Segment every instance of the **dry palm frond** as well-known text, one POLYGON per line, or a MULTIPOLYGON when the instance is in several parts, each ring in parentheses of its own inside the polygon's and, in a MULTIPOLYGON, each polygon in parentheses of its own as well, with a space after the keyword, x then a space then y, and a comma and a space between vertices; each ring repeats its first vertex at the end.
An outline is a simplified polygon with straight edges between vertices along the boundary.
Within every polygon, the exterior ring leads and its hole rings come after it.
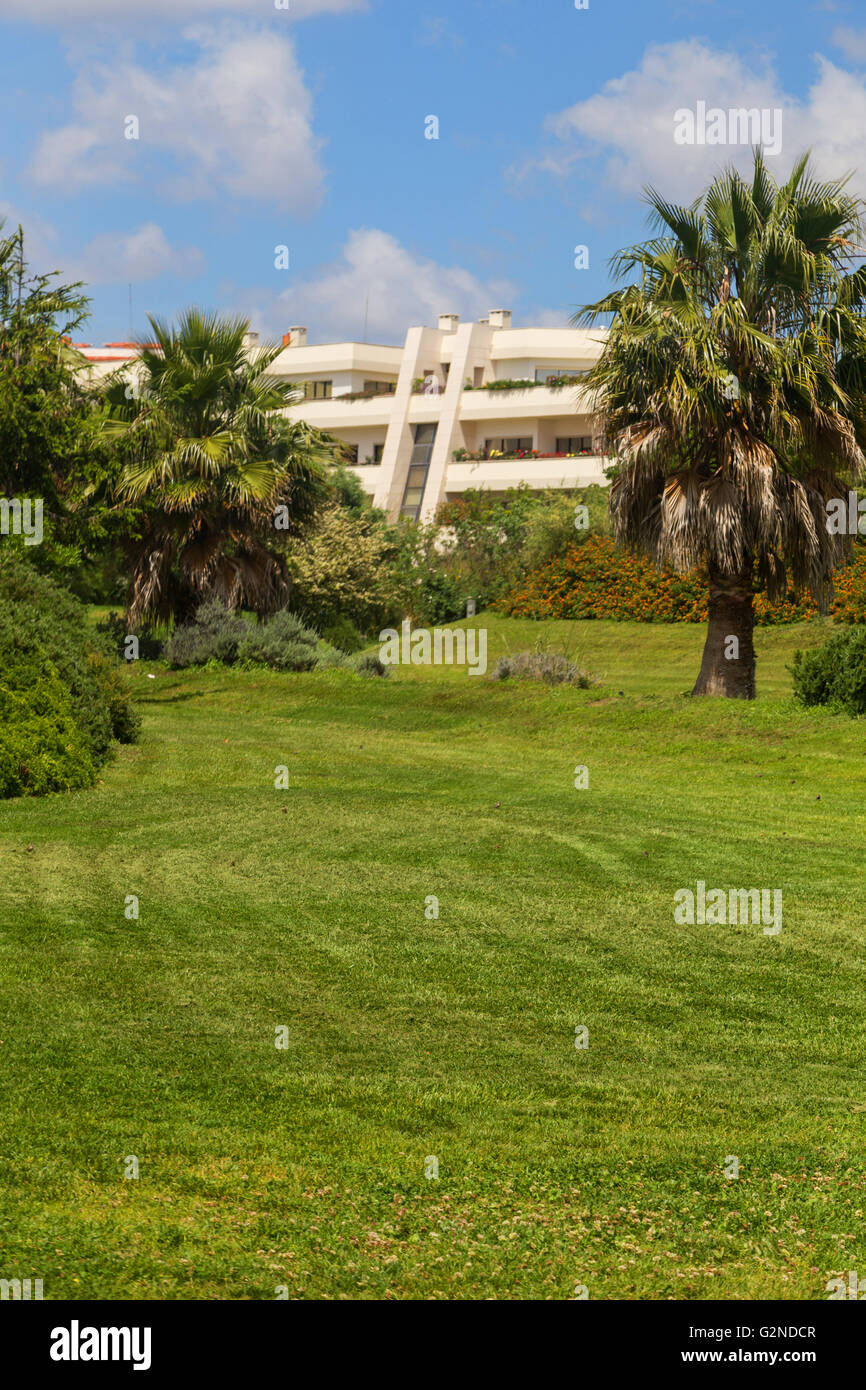
POLYGON ((850 538, 828 534, 825 504, 866 471, 866 329, 860 315, 866 303, 866 268, 850 272, 851 246, 862 244, 862 203, 845 191, 844 180, 819 182, 801 158, 784 185, 775 183, 758 151, 750 184, 735 170, 725 170, 691 208, 676 207, 649 189, 647 195, 658 236, 619 254, 613 267, 621 278, 639 271, 639 282, 621 286, 575 316, 575 323, 611 322, 603 352, 585 383, 601 415, 600 433, 612 441, 618 464, 609 502, 617 539, 679 569, 703 563, 721 575, 750 574, 774 596, 790 584, 825 601, 834 571, 846 556, 850 538))

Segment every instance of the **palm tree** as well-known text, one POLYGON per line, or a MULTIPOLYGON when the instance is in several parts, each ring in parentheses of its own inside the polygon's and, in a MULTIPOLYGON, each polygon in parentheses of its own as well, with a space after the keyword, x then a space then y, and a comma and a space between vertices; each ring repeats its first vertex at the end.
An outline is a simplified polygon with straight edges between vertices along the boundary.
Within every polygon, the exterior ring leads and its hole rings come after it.
POLYGON ((750 183, 728 167, 690 207, 674 206, 651 188, 645 192, 656 237, 619 253, 611 263, 617 279, 638 278, 575 314, 574 323, 611 325, 602 354, 587 378, 616 461, 609 501, 616 539, 679 571, 703 567, 709 587, 709 625, 701 668, 693 693, 754 699, 753 596, 761 588, 773 599, 789 590, 812 593, 825 610, 834 571, 848 554, 849 537, 830 533, 826 503, 841 496, 863 468, 866 267, 854 268, 863 222, 863 204, 845 192, 846 180, 818 182, 804 155, 781 186, 770 175, 758 150, 750 183))
POLYGON ((280 349, 272 346, 250 353, 245 345, 248 322, 189 309, 174 330, 156 318, 149 319, 155 342, 141 347, 139 388, 117 375, 107 383, 104 431, 124 438, 132 458, 121 475, 118 492, 125 501, 142 504, 145 518, 141 540, 134 544, 129 614, 131 622, 185 617, 204 597, 219 596, 229 607, 246 606, 261 614, 284 605, 289 590, 281 540, 302 531, 328 493, 327 466, 334 459, 330 440, 302 421, 288 420, 282 413, 303 394, 267 371, 280 349))

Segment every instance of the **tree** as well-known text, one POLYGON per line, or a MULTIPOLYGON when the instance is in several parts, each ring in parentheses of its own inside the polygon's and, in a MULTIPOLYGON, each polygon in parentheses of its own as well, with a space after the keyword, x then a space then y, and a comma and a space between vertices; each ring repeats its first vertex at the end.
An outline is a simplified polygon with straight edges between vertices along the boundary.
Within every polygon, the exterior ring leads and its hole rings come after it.
POLYGON ((759 587, 772 599, 788 590, 809 591, 825 609, 834 571, 847 555, 851 539, 828 528, 827 501, 842 496, 863 465, 866 267, 854 268, 863 224, 863 204, 845 192, 846 180, 819 182, 803 156, 785 183, 776 184, 757 150, 750 183, 728 167, 690 207, 676 206, 649 188, 645 193, 657 237, 618 253, 611 264, 618 278, 640 277, 579 311, 573 321, 589 325, 611 320, 601 357, 586 378, 617 460, 609 501, 616 539, 680 571, 703 567, 709 587, 709 627, 695 693, 754 698, 753 597, 759 587))
POLYGON ((5 496, 41 498, 47 514, 46 526, 63 510, 72 457, 80 447, 83 423, 90 409, 84 391, 79 387, 75 373, 84 360, 70 347, 67 336, 78 328, 86 316, 88 303, 79 284, 59 285, 57 273, 32 274, 25 259, 23 230, 20 226, 10 237, 0 236, 0 492, 5 496))
POLYGON ((287 419, 281 412, 301 398, 300 391, 268 374, 279 347, 269 347, 249 353, 244 345, 248 322, 189 309, 174 330, 154 317, 149 320, 155 343, 141 348, 137 386, 117 375, 106 386, 105 432, 130 440, 134 457, 121 474, 118 494, 127 501, 144 503, 148 513, 140 539, 131 546, 133 568, 129 612, 131 622, 186 618, 204 597, 219 597, 230 607, 247 606, 262 614, 283 606, 289 593, 284 541, 301 533, 329 492, 326 467, 334 455, 328 438, 303 422, 287 419))

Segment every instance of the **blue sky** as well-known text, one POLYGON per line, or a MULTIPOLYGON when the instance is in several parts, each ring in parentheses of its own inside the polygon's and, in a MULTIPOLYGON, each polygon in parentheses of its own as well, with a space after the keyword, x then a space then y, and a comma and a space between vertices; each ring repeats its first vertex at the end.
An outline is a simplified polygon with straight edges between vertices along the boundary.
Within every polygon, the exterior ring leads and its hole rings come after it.
POLYGON ((855 187, 866 196, 866 9, 844 0, 758 0, 751 3, 591 0, 584 11, 568 0, 288 0, 287 10, 271 0, 0 0, 0 216, 24 223, 33 264, 87 280, 94 307, 85 337, 97 343, 144 332, 147 312, 169 317, 189 302, 244 313, 266 337, 305 323, 312 342, 363 336, 366 301, 370 341, 401 341, 410 323, 435 323, 439 311, 477 318, 496 306, 512 308, 516 323, 565 323, 574 306, 604 293, 609 255, 645 230, 639 190, 649 180, 673 198, 690 198, 725 158, 747 163, 747 147, 677 146, 671 132, 677 108, 751 106, 783 111, 783 141, 772 166, 782 177, 797 153, 810 146, 824 176, 856 169, 855 187), (589 269, 574 267, 576 245, 589 247, 589 269), (279 245, 289 247, 289 270, 274 268, 279 245), (438 140, 424 138, 428 116, 438 118, 438 140))

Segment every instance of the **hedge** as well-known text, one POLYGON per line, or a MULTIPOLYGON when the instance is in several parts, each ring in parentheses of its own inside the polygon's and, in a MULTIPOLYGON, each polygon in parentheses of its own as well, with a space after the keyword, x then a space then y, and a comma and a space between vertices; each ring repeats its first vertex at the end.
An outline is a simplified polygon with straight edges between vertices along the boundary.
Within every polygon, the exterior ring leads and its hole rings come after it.
POLYGON ((118 663, 107 642, 90 630, 83 606, 7 543, 0 545, 0 797, 45 793, 92 785, 98 768, 110 757, 114 741, 130 742, 136 739, 141 721, 131 702, 118 663))
MULTIPOLYGON (((540 619, 611 619, 650 622, 705 622, 707 618, 707 582, 697 571, 682 575, 668 569, 658 570, 648 558, 618 548, 609 537, 590 537, 581 544, 571 546, 564 556, 555 557, 491 607, 507 616, 540 619)), ((857 545, 851 562, 837 574, 830 612, 840 621, 852 623, 866 622, 866 545, 857 545)), ((762 593, 755 597, 755 621, 763 625, 800 621, 815 616, 818 610, 814 600, 789 593, 784 600, 772 605, 762 593)))

